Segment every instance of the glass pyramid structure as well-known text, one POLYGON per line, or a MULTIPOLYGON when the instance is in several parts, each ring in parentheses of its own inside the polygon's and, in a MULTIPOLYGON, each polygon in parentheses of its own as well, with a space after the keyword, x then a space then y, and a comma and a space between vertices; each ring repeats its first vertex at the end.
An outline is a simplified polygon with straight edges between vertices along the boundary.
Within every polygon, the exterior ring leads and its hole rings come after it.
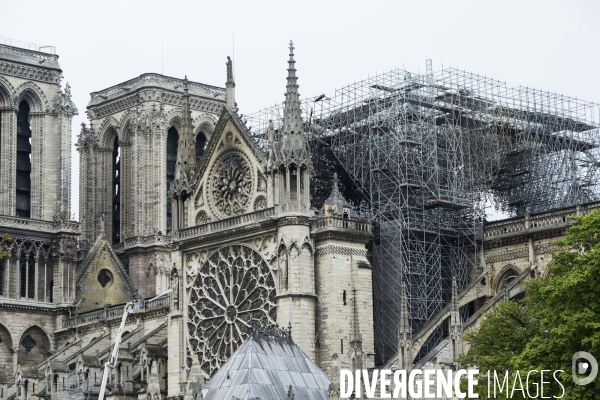
POLYGON ((263 400, 284 400, 289 398, 290 389, 294 400, 326 400, 330 381, 323 371, 292 341, 290 331, 264 327, 260 330, 253 329, 252 333, 244 343, 234 352, 228 360, 206 384, 202 390, 204 400, 230 400, 234 398, 245 400, 256 398, 263 400))

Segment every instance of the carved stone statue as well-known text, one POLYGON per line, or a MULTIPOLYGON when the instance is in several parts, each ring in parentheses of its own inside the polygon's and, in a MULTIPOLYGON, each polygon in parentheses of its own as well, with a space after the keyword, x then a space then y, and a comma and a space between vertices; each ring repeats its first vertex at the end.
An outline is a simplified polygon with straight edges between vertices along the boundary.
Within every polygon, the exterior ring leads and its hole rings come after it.
POLYGON ((179 309, 179 281, 178 274, 176 269, 173 269, 171 279, 171 285, 173 300, 174 307, 175 309, 179 309))
POLYGON ((227 60, 229 60, 226 62, 227 70, 227 81, 233 81, 233 74, 232 65, 232 61, 229 56, 227 56, 227 60))

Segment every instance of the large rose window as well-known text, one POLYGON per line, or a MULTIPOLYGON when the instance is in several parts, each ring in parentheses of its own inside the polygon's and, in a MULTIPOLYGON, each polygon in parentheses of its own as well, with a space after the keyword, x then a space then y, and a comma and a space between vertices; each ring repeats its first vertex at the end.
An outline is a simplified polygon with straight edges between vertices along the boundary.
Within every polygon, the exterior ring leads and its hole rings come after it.
POLYGON ((228 216, 234 215, 245 210, 247 207, 252 194, 252 181, 251 170, 247 161, 242 157, 236 154, 227 154, 218 160, 212 170, 212 188, 211 188, 214 205, 218 211, 223 215, 228 216))
MULTIPOLYGON (((243 245, 231 245, 223 248, 214 253, 200 268, 191 290, 188 312, 189 316, 188 320, 189 340, 193 356, 198 357, 202 369, 209 377, 224 363, 243 341, 249 332, 251 325, 274 323, 276 318, 275 285, 269 266, 262 256, 250 247, 243 245)), ((188 366, 191 366, 192 359, 188 359, 188 366)))

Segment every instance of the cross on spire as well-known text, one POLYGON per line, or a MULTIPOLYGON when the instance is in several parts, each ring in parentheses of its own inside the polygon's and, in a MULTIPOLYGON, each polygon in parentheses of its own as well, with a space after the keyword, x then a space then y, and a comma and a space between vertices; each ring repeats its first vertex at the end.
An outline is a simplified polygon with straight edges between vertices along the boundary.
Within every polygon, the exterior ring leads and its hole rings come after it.
POLYGON ((293 54, 294 46, 293 47, 293 42, 291 39, 289 44, 290 54, 294 55, 293 54))

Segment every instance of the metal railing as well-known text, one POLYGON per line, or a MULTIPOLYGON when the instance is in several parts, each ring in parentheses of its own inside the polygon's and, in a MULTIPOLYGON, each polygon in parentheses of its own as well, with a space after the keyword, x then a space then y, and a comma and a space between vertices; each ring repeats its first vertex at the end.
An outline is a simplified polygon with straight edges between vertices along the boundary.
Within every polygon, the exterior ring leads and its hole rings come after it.
MULTIPOLYGON (((62 326, 64 328, 73 327, 90 323, 94 323, 100 321, 107 321, 121 318, 124 311, 123 304, 112 306, 99 310, 80 314, 74 317, 69 318, 63 321, 62 326)), ((155 300, 145 302, 145 311, 155 310, 170 307, 170 296, 166 296, 155 300)))

